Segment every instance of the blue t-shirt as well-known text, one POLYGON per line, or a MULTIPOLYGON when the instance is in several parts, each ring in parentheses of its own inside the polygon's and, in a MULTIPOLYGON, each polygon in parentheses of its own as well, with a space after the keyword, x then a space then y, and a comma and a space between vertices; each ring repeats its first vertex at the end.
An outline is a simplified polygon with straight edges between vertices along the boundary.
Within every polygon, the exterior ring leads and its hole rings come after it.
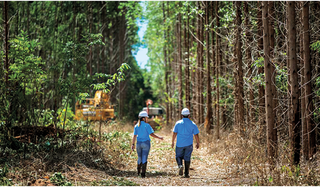
POLYGON ((188 146, 193 144, 193 135, 195 135, 199 133, 199 130, 196 124, 188 118, 184 118, 181 120, 177 121, 173 130, 173 132, 177 133, 177 141, 176 146, 179 147, 183 147, 188 146))
POLYGON ((142 142, 149 140, 150 142, 150 139, 149 135, 153 133, 154 133, 154 131, 151 126, 147 123, 146 123, 143 121, 141 121, 140 126, 140 128, 137 123, 134 128, 134 135, 137 135, 137 141, 142 142))

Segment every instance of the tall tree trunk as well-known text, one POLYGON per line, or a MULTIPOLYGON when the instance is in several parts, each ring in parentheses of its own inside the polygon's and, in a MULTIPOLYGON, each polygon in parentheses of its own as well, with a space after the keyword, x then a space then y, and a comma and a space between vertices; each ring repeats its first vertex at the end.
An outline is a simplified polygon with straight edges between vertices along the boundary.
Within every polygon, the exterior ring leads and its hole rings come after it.
POLYGON ((102 2, 102 4, 101 6, 105 8, 102 9, 101 16, 102 26, 101 30, 102 36, 102 42, 106 45, 102 46, 101 59, 101 73, 106 74, 107 62, 108 60, 106 58, 106 46, 107 48, 106 38, 108 29, 106 17, 106 7, 105 7, 107 4, 106 2, 102 2))
POLYGON ((306 86, 305 89, 305 99, 306 109, 305 113, 307 126, 308 140, 309 155, 308 159, 313 157, 313 156, 316 152, 316 138, 315 127, 316 127, 313 120, 312 121, 313 111, 312 91, 311 84, 311 75, 312 67, 311 69, 310 50, 310 37, 309 16, 309 2, 304 2, 302 14, 303 22, 303 48, 304 56, 303 54, 304 62, 304 73, 306 86))
POLYGON ((184 30, 185 28, 185 36, 186 54, 186 58, 185 56, 186 62, 185 72, 186 78, 186 105, 189 110, 191 110, 191 106, 190 101, 191 100, 190 93, 190 36, 189 19, 190 21, 189 12, 189 6, 188 4, 187 11, 187 20, 184 30))
MULTIPOLYGON (((264 140, 264 135, 266 127, 266 119, 265 112, 266 114, 265 103, 265 91, 264 86, 260 84, 259 87, 259 121, 260 131, 259 136, 260 142, 263 142, 264 140)), ((258 43, 259 57, 263 56, 261 55, 263 48, 263 40, 262 13, 262 2, 258 2, 259 4, 259 10, 257 14, 258 20, 258 43)), ((263 67, 259 67, 258 72, 259 74, 263 74, 264 70, 264 68, 263 67)))
MULTIPOLYGON (((168 94, 170 99, 169 102, 169 110, 170 112, 168 114, 169 122, 173 120, 173 107, 172 98, 173 94, 172 85, 172 74, 173 64, 171 60, 171 54, 170 47, 168 47, 167 50, 167 54, 168 72, 168 76, 169 92, 168 94)), ((168 44, 172 42, 170 36, 169 38, 170 25, 168 25, 166 33, 167 35, 168 44)), ((170 17, 169 5, 169 1, 166 2, 167 6, 167 17, 170 17)))
POLYGON ((178 14, 177 30, 177 34, 178 56, 177 60, 178 64, 178 78, 179 82, 178 91, 179 98, 178 112, 176 113, 180 114, 182 110, 183 105, 183 101, 182 99, 183 95, 182 90, 182 62, 181 55, 182 57, 181 42, 182 42, 181 37, 182 33, 181 28, 181 13, 178 14))
MULTIPOLYGON (((59 73, 55 68, 53 71, 53 83, 54 89, 53 87, 54 92, 53 101, 54 99, 54 104, 53 108, 54 112, 54 116, 53 121, 54 119, 55 128, 57 128, 57 118, 58 114, 57 114, 59 102, 59 88, 58 83, 59 73)), ((58 16, 59 6, 59 2, 56 2, 55 7, 56 5, 55 18, 55 23, 54 34, 55 38, 59 36, 58 25, 59 25, 58 16)), ((57 61, 57 40, 54 40, 53 49, 54 52, 53 53, 54 63, 53 61, 54 66, 56 66, 58 62, 57 61)), ((60 5, 61 7, 61 2, 60 5)))
MULTIPOLYGON (((200 124, 204 123, 204 98, 203 94, 204 88, 203 84, 204 78, 203 68, 204 58, 204 45, 203 47, 204 39, 204 28, 203 19, 201 15, 200 17, 200 37, 201 45, 199 46, 200 48, 200 65, 199 69, 200 71, 199 88, 199 110, 200 116, 199 114, 200 121, 199 125, 200 124)), ((203 2, 199 3, 201 10, 203 9, 201 5, 202 3, 203 2)))
MULTIPOLYGON (((192 117, 193 121, 196 121, 196 123, 198 119, 197 118, 197 89, 196 82, 197 66, 196 64, 192 64, 191 69, 192 67, 191 76, 191 84, 192 88, 189 90, 193 90, 194 91, 190 92, 190 96, 192 105, 191 104, 192 117)), ((196 21, 197 17, 193 17, 192 19, 192 23, 193 27, 191 27, 190 31, 188 31, 192 33, 192 37, 190 39, 190 47, 192 48, 194 45, 195 38, 194 35, 196 31, 195 31, 197 27, 196 21)), ((192 54, 192 58, 194 55, 195 54, 192 54)), ((197 44, 199 43, 197 42, 196 42, 197 44)), ((197 57, 196 59, 198 59, 197 57)))
MULTIPOLYGON (((5 87, 7 88, 5 94, 8 95, 9 95, 9 90, 8 88, 10 87, 9 82, 9 57, 9 22, 8 16, 9 6, 9 2, 8 1, 4 1, 3 14, 4 12, 4 42, 5 54, 4 61, 5 79, 5 87)), ((11 121, 9 116, 5 118, 7 127, 10 127, 11 125, 11 121)), ((11 102, 10 105, 8 113, 10 116, 11 112, 11 102)))
MULTIPOLYGON (((301 97, 300 95, 301 101, 300 99, 301 105, 301 117, 302 137, 302 153, 304 160, 307 160, 308 156, 308 141, 307 126, 305 113, 306 109, 306 107, 305 100, 306 102, 305 95, 305 79, 304 70, 305 66, 304 59, 304 55, 303 42, 304 44, 303 37, 304 30, 303 25, 303 13, 302 11, 300 15, 301 16, 301 20, 302 26, 301 24, 300 40, 300 57, 301 57, 300 61, 300 65, 301 69, 300 68, 301 74, 301 97)), ((304 2, 301 1, 300 3, 300 7, 303 12, 303 7, 304 2)))
POLYGON ((248 2, 244 2, 245 21, 246 29, 246 53, 246 58, 248 65, 248 73, 247 77, 249 78, 249 107, 247 110, 249 111, 249 115, 247 116, 248 120, 247 119, 248 124, 248 128, 251 129, 253 128, 253 124, 255 123, 254 108, 254 93, 253 86, 252 81, 253 83, 252 76, 252 70, 253 72, 252 63, 251 49, 250 45, 252 41, 252 37, 250 27, 251 29, 251 25, 249 21, 250 18, 248 6, 248 2))
POLYGON ((264 67, 266 87, 265 91, 266 99, 266 105, 265 103, 266 111, 267 133, 267 139, 268 157, 269 163, 271 167, 274 167, 274 158, 275 154, 273 136, 274 136, 273 131, 274 125, 273 104, 272 83, 272 69, 271 67, 272 65, 270 61, 270 46, 269 25, 268 4, 268 2, 262 2, 262 9, 263 31, 263 36, 264 58, 264 67))
POLYGON ((216 101, 217 105, 216 110, 216 120, 217 118, 216 125, 216 139, 220 139, 220 99, 220 88, 219 84, 220 70, 221 67, 220 67, 222 60, 221 41, 220 33, 221 35, 220 26, 219 9, 219 1, 215 1, 216 5, 215 9, 216 17, 217 34, 216 37, 216 68, 217 92, 217 97, 216 101))
POLYGON ((268 10, 269 16, 269 23, 268 27, 269 31, 270 47, 270 60, 269 58, 271 65, 271 78, 272 84, 271 82, 272 96, 272 103, 274 123, 272 131, 273 131, 272 140, 273 141, 272 146, 274 146, 273 150, 275 151, 274 153, 274 157, 276 157, 277 153, 277 117, 276 113, 278 104, 277 99, 277 93, 275 83, 276 85, 276 72, 275 65, 271 62, 275 62, 274 57, 275 59, 274 47, 275 49, 275 38, 274 33, 275 35, 274 24, 274 2, 270 1, 269 2, 268 10))
POLYGON ((242 58, 242 54, 241 50, 242 46, 241 37, 241 3, 242 2, 238 1, 236 3, 235 1, 236 7, 236 28, 237 26, 236 35, 236 48, 237 68, 237 78, 238 82, 237 87, 237 97, 238 95, 237 102, 238 117, 239 121, 238 122, 240 134, 241 136, 243 135, 244 127, 244 122, 245 124, 244 117, 244 102, 243 77, 242 58))
MULTIPOLYGON (((169 91, 168 74, 168 69, 167 52, 167 42, 165 42, 163 49, 164 53, 164 57, 165 71, 165 80, 166 94, 166 126, 170 125, 169 124, 169 112, 170 114, 169 105, 169 91)), ((166 21, 165 6, 165 2, 162 2, 163 20, 163 24, 165 28, 166 26, 166 21)), ((166 29, 164 29, 163 33, 164 41, 166 41, 167 40, 166 35, 166 29)))
MULTIPOLYGON (((210 134, 211 134, 211 128, 213 121, 212 105, 211 86, 211 74, 210 69, 211 71, 210 58, 210 52, 209 54, 210 49, 209 44, 210 44, 209 39, 209 29, 207 29, 205 30, 206 42, 206 57, 207 75, 207 104, 206 102, 207 107, 207 111, 205 123, 205 128, 207 133, 210 134)), ((209 3, 210 2, 206 1, 205 16, 205 25, 209 26, 209 3)))
MULTIPOLYGON (((76 95, 74 91, 75 91, 76 87, 75 83, 76 79, 75 75, 77 72, 77 67, 76 67, 78 63, 77 61, 73 61, 72 66, 72 91, 73 89, 71 100, 72 103, 76 103, 76 95)), ((73 30, 73 34, 72 38, 74 43, 75 43, 76 37, 76 13, 77 15, 76 9, 77 5, 76 7, 77 2, 73 2, 73 17, 72 22, 73 30)), ((72 107, 72 111, 75 112, 75 104, 72 104, 71 107, 72 107)), ((73 50, 73 54, 74 60, 76 55, 74 48, 73 50)))
MULTIPOLYGON (((88 4, 88 12, 89 12, 88 14, 89 18, 88 16, 89 28, 89 34, 92 34, 92 24, 93 20, 92 11, 92 2, 89 1, 88 4)), ((90 77, 92 74, 92 46, 90 46, 89 49, 89 54, 88 58, 87 69, 89 73, 90 77)))
MULTIPOLYGON (((201 21, 201 17, 198 13, 197 20, 197 58, 196 75, 196 82, 195 82, 197 90, 196 91, 196 111, 196 123, 199 124, 201 123, 201 119, 200 114, 201 116, 200 106, 201 108, 200 101, 200 93, 201 95, 200 88, 200 84, 202 84, 200 81, 200 73, 201 69, 200 68, 201 65, 199 64, 201 63, 200 60, 201 53, 200 49, 201 47, 199 46, 203 44, 200 43, 201 37, 201 21)), ((199 9, 201 9, 200 2, 197 2, 197 5, 199 9)))
MULTIPOLYGON (((124 64, 125 54, 125 50, 126 32, 125 16, 123 13, 121 17, 120 17, 119 30, 119 59, 117 67, 120 67, 123 62, 124 64)), ((124 96, 125 94, 123 90, 124 90, 125 86, 125 82, 119 82, 119 118, 121 119, 123 118, 124 100, 124 96)))
POLYGON ((299 96, 298 73, 297 63, 296 46, 296 35, 295 12, 295 2, 288 2, 288 45, 290 53, 288 58, 289 62, 288 66, 290 67, 290 78, 291 92, 291 96, 290 101, 291 99, 290 114, 291 118, 289 122, 290 132, 289 132, 291 140, 290 142, 291 148, 291 158, 292 164, 298 164, 300 161, 300 131, 301 121, 299 113, 299 96))
MULTIPOLYGON (((176 43, 174 43, 173 46, 173 50, 171 58, 172 59, 171 66, 172 73, 171 74, 171 82, 172 98, 175 94, 176 86, 176 80, 177 64, 177 60, 176 51, 177 51, 176 47, 176 43)), ((172 114, 172 118, 175 122, 177 117, 176 114, 177 112, 175 103, 174 103, 172 99, 172 110, 171 108, 172 114)), ((175 35, 173 34, 171 34, 171 41, 175 41, 174 38, 175 35)), ((171 28, 176 32, 175 26, 171 28)))
POLYGON ((7 88, 9 87, 9 79, 8 81, 9 73, 9 41, 9 22, 8 24, 9 20, 8 17, 9 3, 8 1, 4 1, 4 34, 4 43, 5 53, 4 64, 4 68, 6 72, 5 73, 5 80, 7 88))

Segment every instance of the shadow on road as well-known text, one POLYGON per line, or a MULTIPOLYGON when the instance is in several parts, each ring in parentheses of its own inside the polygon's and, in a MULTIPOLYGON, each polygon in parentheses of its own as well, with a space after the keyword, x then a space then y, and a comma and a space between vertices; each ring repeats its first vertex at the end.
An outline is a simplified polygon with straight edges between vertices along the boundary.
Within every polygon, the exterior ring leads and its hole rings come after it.
MULTIPOLYGON (((138 177, 137 171, 125 171, 114 169, 114 170, 106 172, 108 175, 120 177, 138 177)), ((167 172, 150 171, 147 171, 146 176, 146 178, 157 178, 161 176, 165 177, 172 176, 170 177, 176 176, 175 174, 167 172)))

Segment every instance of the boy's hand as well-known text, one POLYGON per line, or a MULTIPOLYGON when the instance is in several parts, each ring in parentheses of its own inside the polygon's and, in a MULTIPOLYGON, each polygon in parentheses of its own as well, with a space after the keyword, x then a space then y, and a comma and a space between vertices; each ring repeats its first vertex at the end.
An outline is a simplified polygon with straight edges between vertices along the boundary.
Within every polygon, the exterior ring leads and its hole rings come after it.
POLYGON ((196 143, 196 149, 199 149, 200 146, 199 143, 196 143))

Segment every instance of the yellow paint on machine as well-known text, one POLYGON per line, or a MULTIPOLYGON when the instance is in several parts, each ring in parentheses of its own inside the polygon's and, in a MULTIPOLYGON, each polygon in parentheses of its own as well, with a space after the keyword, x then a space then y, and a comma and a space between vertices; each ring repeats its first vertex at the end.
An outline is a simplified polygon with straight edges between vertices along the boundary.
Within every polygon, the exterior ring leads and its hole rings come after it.
POLYGON ((101 90, 95 92, 95 94, 94 98, 87 98, 83 101, 80 103, 78 100, 75 105, 75 120, 81 120, 102 121, 106 121, 115 118, 113 105, 109 105, 109 95, 105 93, 101 90))

